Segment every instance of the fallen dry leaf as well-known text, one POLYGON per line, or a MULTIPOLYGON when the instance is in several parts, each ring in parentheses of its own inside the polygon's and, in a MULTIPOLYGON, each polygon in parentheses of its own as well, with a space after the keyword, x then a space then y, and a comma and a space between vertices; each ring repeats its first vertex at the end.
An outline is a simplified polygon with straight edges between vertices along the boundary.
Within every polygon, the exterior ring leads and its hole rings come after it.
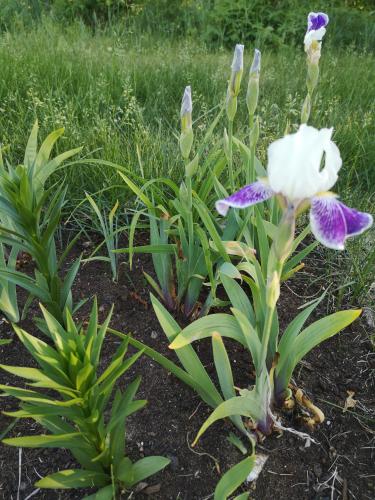
POLYGON ((150 486, 148 487, 141 492, 147 495, 151 495, 160 491, 161 485, 160 483, 152 486, 150 486))
POLYGON ((265 464, 268 459, 268 456, 264 454, 259 453, 258 455, 257 453, 255 460, 255 464, 252 470, 248 476, 246 480, 246 482, 250 482, 255 481, 257 480, 265 464))
POLYGON ((139 482, 141 483, 138 483, 135 489, 135 492, 138 493, 142 491, 146 488, 148 487, 148 483, 144 482, 139 482))
POLYGON ((346 399, 343 411, 344 412, 351 408, 355 408, 357 401, 352 397, 356 394, 355 393, 354 391, 347 390, 348 397, 346 399))

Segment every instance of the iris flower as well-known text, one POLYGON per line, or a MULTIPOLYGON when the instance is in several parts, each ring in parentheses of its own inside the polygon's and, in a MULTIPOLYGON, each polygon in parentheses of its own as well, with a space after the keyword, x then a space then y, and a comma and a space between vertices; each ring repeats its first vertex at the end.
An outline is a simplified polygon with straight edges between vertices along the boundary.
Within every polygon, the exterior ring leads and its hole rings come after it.
POLYGON ((296 133, 288 135, 272 143, 268 149, 268 178, 260 178, 255 182, 244 187, 230 196, 216 202, 216 208, 219 213, 224 216, 230 207, 239 208, 245 208, 264 201, 275 195, 281 196, 284 205, 293 209, 296 213, 308 204, 310 205, 310 218, 311 230, 317 240, 329 248, 340 250, 344 249, 345 241, 348 237, 354 236, 362 233, 372 225, 373 219, 371 215, 348 207, 341 202, 336 194, 330 191, 338 179, 338 175, 342 162, 338 148, 331 139, 333 129, 319 129, 303 124, 296 133))
POLYGON ((328 15, 322 12, 314 13, 316 12, 310 12, 308 16, 308 25, 306 34, 304 39, 305 49, 307 53, 311 45, 314 40, 320 42, 324 36, 326 32, 326 26, 328 25, 329 19, 328 15))

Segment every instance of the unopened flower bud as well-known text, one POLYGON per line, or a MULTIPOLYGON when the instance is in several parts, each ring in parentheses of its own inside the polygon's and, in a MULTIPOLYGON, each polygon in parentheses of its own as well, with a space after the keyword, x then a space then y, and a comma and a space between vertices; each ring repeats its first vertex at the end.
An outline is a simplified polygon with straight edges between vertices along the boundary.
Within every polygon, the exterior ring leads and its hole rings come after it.
POLYGON ((249 75, 249 79, 247 91, 246 100, 247 105, 250 116, 253 116, 257 107, 259 94, 259 79, 261 63, 261 52, 255 48, 253 61, 250 70, 249 75))
POLYGON ((231 67, 232 72, 231 73, 230 85, 229 86, 232 97, 237 97, 240 91, 240 87, 243 71, 243 57, 244 45, 237 44, 235 48, 234 55, 231 67))
POLYGON ((250 70, 250 75, 253 74, 257 73, 259 75, 261 67, 261 54, 260 50, 256 49, 254 49, 254 54, 252 64, 250 70))
POLYGON ((180 147, 181 153, 183 158, 187 159, 190 153, 193 141, 192 118, 192 109, 191 86, 186 86, 182 100, 181 111, 181 122, 180 147))
POLYGON ((239 93, 242 78, 243 70, 243 54, 244 46, 238 43, 235 48, 234 55, 231 67, 231 75, 228 87, 227 94, 226 106, 227 114, 229 121, 233 121, 237 110, 237 97, 239 93))
POLYGON ((192 103, 191 90, 191 86, 186 86, 184 92, 181 105, 181 114, 180 112, 181 120, 181 127, 183 133, 186 128, 192 128, 192 103))

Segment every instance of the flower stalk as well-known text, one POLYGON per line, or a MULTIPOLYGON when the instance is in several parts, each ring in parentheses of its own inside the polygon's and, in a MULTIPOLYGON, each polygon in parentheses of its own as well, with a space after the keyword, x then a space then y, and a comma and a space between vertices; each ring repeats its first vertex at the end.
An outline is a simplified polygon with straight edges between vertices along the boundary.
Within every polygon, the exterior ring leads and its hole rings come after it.
MULTIPOLYGON (((194 273, 193 269, 195 262, 193 257, 196 239, 195 241, 193 214, 192 176, 194 175, 194 169, 190 168, 191 163, 189 158, 193 142, 192 115, 192 106, 191 88, 189 85, 185 90, 182 101, 181 112, 181 135, 180 146, 185 166, 185 179, 180 188, 180 200, 185 209, 184 212, 184 217, 187 226, 188 254, 187 258, 188 268, 188 276, 192 276, 194 273)), ((184 311, 187 316, 192 313, 194 306, 194 302, 191 298, 189 292, 187 291, 184 302, 184 311)), ((189 288, 189 282, 185 285, 189 288)))
POLYGON ((249 118, 249 140, 250 154, 248 166, 246 174, 246 182, 249 183, 255 181, 255 151, 259 136, 259 118, 255 117, 259 96, 259 82, 261 63, 261 52, 257 49, 255 49, 252 64, 249 73, 249 77, 246 100, 249 118))
POLYGON ((243 71, 243 54, 244 46, 238 43, 235 48, 234 55, 231 67, 231 76, 228 85, 226 103, 226 109, 228 120, 228 143, 227 147, 228 155, 228 166, 231 189, 234 189, 235 185, 233 167, 233 124, 237 109, 237 98, 239 94, 243 71))
POLYGON ((290 256, 293 246, 295 231, 295 210, 293 205, 289 205, 284 211, 283 217, 279 225, 276 236, 271 247, 267 267, 266 307, 266 317, 262 337, 262 347, 260 359, 260 365, 262 368, 265 364, 270 370, 273 359, 268 359, 267 355, 270 350, 269 345, 271 328, 280 294, 280 287, 284 264, 290 256))
POLYGON ((301 123, 303 124, 308 122, 310 116, 312 103, 313 94, 317 85, 319 77, 319 62, 321 55, 321 41, 326 31, 325 27, 328 25, 329 19, 325 13, 318 12, 318 13, 311 12, 308 16, 308 26, 304 41, 305 50, 307 57, 307 76, 306 80, 307 92, 302 108, 301 115, 301 123))

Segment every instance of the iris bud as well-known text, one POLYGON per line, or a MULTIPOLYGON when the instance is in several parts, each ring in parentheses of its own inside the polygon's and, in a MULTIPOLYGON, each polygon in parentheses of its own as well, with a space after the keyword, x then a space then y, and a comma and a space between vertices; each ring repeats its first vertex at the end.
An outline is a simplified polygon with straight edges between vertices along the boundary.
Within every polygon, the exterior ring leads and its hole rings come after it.
POLYGON ((234 55, 231 67, 231 75, 228 87, 227 94, 226 106, 227 114, 229 121, 233 121, 237 110, 237 97, 239 93, 242 78, 243 70, 243 54, 244 46, 238 43, 235 48, 234 55))
POLYGON ((181 153, 184 159, 186 159, 189 157, 193 141, 192 118, 192 109, 191 86, 186 86, 182 100, 181 111, 181 132, 179 141, 181 153))
POLYGON ((235 50, 231 68, 232 69, 230 83, 229 87, 230 95, 233 97, 237 97, 239 94, 243 71, 243 55, 244 45, 236 44, 235 50))
POLYGON ((257 107, 259 94, 259 80, 261 61, 261 52, 257 49, 255 49, 254 54, 252 65, 250 69, 249 75, 249 79, 247 91, 246 100, 247 105, 250 116, 254 115, 257 107))

